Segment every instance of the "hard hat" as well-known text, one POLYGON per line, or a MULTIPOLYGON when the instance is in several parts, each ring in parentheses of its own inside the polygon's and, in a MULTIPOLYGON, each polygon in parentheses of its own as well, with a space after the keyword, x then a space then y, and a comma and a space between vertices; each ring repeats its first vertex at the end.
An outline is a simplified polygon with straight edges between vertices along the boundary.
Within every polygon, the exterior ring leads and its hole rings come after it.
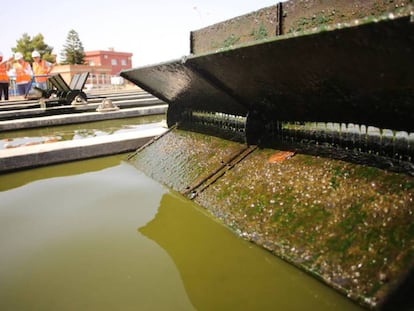
POLYGON ((23 57, 22 53, 18 52, 16 52, 14 56, 15 60, 19 60, 23 58, 23 57))
POLYGON ((38 51, 33 51, 32 54, 33 59, 35 57, 40 57, 40 55, 38 51))

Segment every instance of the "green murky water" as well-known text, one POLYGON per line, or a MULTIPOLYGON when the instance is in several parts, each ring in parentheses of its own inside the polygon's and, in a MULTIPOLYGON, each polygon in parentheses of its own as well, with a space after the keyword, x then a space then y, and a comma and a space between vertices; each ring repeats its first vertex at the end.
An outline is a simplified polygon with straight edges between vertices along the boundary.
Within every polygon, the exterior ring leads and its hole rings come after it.
POLYGON ((125 155, 116 156, 47 167, 0 176, 0 310, 310 310, 358 310, 359 308, 343 297, 312 278, 261 249, 239 238, 221 224, 215 221, 196 205, 154 181, 123 160, 125 155))

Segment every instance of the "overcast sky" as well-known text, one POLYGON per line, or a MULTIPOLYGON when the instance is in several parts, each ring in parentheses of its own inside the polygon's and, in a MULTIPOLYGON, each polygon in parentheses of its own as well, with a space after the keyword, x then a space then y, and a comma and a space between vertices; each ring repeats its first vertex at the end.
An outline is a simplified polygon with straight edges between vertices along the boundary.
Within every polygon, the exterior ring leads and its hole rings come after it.
POLYGON ((275 4, 280 1, 264 0, 148 0, 103 0, 99 1, 79 0, 23 0, 13 1, 1 0, 0 19, 3 26, 0 37, 0 49, 6 58, 12 55, 11 48, 16 46, 16 42, 26 32, 31 38, 40 33, 44 36, 45 43, 54 48, 53 52, 59 55, 65 42, 69 31, 73 29, 77 32, 86 51, 97 50, 106 50, 112 46, 116 51, 133 53, 133 67, 137 67, 176 59, 189 54, 189 34, 191 30, 195 30, 275 4))

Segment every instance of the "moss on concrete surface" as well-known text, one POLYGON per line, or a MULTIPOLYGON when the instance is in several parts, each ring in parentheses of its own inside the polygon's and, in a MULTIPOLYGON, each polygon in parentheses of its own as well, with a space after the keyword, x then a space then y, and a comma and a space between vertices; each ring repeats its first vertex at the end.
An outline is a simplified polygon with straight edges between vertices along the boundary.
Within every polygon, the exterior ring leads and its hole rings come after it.
POLYGON ((245 148, 243 144, 236 143, 210 136, 197 134, 193 132, 174 130, 155 143, 150 145, 137 154, 134 162, 137 167, 148 175, 160 182, 179 192, 184 192, 194 184, 200 181, 213 170, 220 165, 234 154, 245 148))
POLYGON ((274 38, 275 36, 301 32, 341 24, 352 24, 358 20, 371 17, 374 18, 391 13, 398 13, 402 11, 409 11, 414 2, 414 0, 331 0, 327 1, 321 0, 292 0, 280 3, 283 16, 279 16, 277 5, 264 8, 260 8, 256 11, 240 16, 197 30, 191 32, 191 53, 196 54, 202 54, 239 45, 251 43, 257 41, 274 38))
POLYGON ((414 186, 412 177, 383 171, 375 168, 356 165, 335 160, 298 154, 293 158, 280 163, 270 164, 267 160, 276 150, 269 149, 256 151, 196 198, 197 202, 211 211, 242 236, 266 248, 316 276, 363 304, 373 305, 384 297, 390 286, 402 276, 414 258, 414 186))
MULTIPOLYGON (((230 169, 195 198, 196 202, 204 207, 242 237, 263 247, 327 283, 363 305, 373 307, 387 295, 392 287, 406 272, 414 261, 414 177, 384 171, 373 167, 357 165, 332 159, 298 154, 290 159, 277 163, 269 163, 268 158, 279 151, 272 149, 257 149, 230 169)), ((196 183, 227 162, 231 155, 240 151, 243 145, 200 134, 175 130, 141 152, 135 160, 136 165, 158 180, 183 193, 189 185, 196 183)))

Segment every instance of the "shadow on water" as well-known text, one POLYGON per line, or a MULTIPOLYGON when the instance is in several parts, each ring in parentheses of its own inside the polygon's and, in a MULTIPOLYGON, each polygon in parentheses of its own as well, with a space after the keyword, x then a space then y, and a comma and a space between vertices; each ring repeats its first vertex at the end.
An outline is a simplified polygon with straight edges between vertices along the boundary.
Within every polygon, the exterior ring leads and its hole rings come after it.
POLYGON ((197 310, 305 310, 313 307, 319 310, 360 310, 360 308, 345 298, 299 270, 272 255, 266 251, 237 237, 221 224, 212 220, 205 211, 195 204, 174 193, 166 193, 162 197, 158 211, 154 219, 137 230, 142 234, 155 242, 165 250, 174 262, 179 272, 190 300, 197 310))

